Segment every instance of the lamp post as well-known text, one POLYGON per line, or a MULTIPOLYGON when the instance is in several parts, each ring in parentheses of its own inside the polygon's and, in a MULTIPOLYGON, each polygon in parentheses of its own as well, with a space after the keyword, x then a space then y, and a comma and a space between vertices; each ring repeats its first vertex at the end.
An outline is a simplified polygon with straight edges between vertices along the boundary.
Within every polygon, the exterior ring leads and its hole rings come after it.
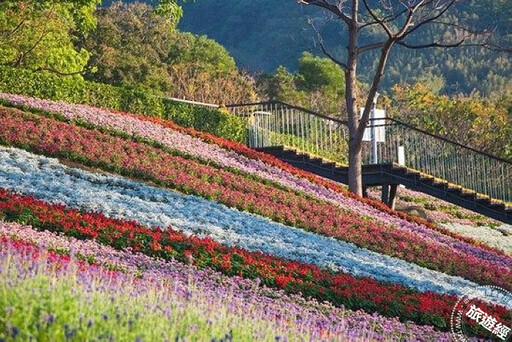
POLYGON ((377 142, 376 131, 376 110, 377 100, 380 94, 380 93, 377 92, 373 100, 372 105, 371 113, 372 125, 371 133, 372 141, 372 163, 374 164, 378 164, 377 142))

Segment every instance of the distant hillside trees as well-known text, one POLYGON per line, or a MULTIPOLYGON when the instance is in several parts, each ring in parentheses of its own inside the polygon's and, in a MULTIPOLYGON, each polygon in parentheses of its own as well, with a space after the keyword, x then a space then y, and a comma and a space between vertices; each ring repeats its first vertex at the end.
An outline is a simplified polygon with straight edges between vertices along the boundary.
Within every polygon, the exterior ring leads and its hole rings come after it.
POLYGON ((130 88, 149 89, 177 97, 217 103, 225 103, 249 101, 255 98, 254 82, 252 78, 238 70, 234 60, 224 48, 214 41, 203 36, 196 36, 192 34, 179 32, 175 27, 175 20, 170 20, 165 16, 160 16, 150 5, 138 3, 126 4, 117 2, 106 8, 100 9, 96 12, 98 22, 97 29, 84 41, 84 48, 91 52, 90 66, 95 69, 86 76, 91 80, 125 86, 130 88))
MULTIPOLYGON (((345 44, 340 44, 348 32, 335 20, 324 20, 327 16, 309 6, 298 6, 296 0, 280 1, 278 6, 275 0, 235 0, 213 1, 190 1, 183 5, 185 15, 178 26, 183 30, 206 34, 226 47, 242 67, 247 67, 256 72, 272 72, 280 65, 284 66, 292 73, 297 71, 297 62, 303 51, 308 51, 321 56, 321 49, 315 39, 315 33, 308 25, 308 19, 321 20, 317 26, 323 37, 325 44, 333 54, 343 57, 346 53, 345 44)), ((383 87, 389 90, 394 84, 422 82, 425 74, 430 74, 443 81, 440 91, 446 94, 469 94, 475 89, 485 96, 501 90, 505 87, 512 87, 512 56, 483 49, 466 49, 444 50, 446 49, 412 50, 399 47, 391 54, 387 76, 383 81, 383 87)), ((482 22, 501 35, 512 37, 512 6, 510 0, 466 0, 459 2, 450 19, 454 16, 464 19, 482 22)), ((375 66, 373 56, 369 55, 361 60, 360 81, 369 82, 371 76, 368 71, 375 66)), ((361 35, 361 43, 371 43, 371 35, 361 35)), ((372 0, 368 2, 373 6, 380 1, 372 0)), ((387 1, 394 4, 398 1, 387 1)))

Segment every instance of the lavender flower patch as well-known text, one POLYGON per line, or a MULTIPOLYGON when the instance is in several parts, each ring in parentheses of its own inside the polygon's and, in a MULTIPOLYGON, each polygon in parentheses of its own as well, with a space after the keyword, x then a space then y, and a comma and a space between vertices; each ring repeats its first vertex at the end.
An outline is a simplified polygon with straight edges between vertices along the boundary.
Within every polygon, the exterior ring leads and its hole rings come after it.
MULTIPOLYGON (((161 285, 168 291, 166 300, 178 302, 185 308, 189 308, 193 305, 206 309, 199 312, 201 319, 210 321, 212 325, 216 324, 216 315, 220 311, 240 316, 242 322, 255 321, 258 327, 271 325, 271 336, 275 334, 285 337, 300 336, 305 339, 320 340, 402 340, 429 340, 448 341, 450 337, 447 333, 435 332, 432 327, 404 323, 377 315, 370 315, 360 311, 354 312, 332 307, 331 305, 310 300, 306 300, 299 296, 287 295, 280 291, 260 286, 258 282, 237 277, 228 277, 210 270, 201 270, 176 262, 166 262, 128 251, 119 251, 92 241, 84 241, 47 232, 39 232, 30 227, 0 222, 0 236, 11 237, 36 244, 40 250, 52 250, 83 260, 88 260, 104 268, 120 270, 126 275, 119 276, 116 282, 107 287, 109 293, 120 282, 135 285, 138 292, 135 296, 146 293, 161 285)), ((17 254, 8 246, 0 246, 0 265, 4 264, 6 252, 17 254)), ((90 274, 80 274, 81 279, 86 278, 89 285, 97 272, 93 268, 90 274)), ((167 302, 161 302, 155 310, 166 313, 167 302)), ((97 322, 99 318, 83 316, 83 321, 97 322)), ((45 317, 48 321, 48 314, 58 318, 62 315, 57 312, 48 312, 45 317)), ((229 329, 236 331, 235 322, 229 329)), ((2 267, 3 272, 13 266, 2 267)), ((68 277, 73 271, 62 274, 68 277)), ((115 313, 106 316, 116 317, 115 313)), ((119 306, 119 311, 123 311, 123 307, 119 306)), ((101 274, 99 282, 103 282, 101 274)))

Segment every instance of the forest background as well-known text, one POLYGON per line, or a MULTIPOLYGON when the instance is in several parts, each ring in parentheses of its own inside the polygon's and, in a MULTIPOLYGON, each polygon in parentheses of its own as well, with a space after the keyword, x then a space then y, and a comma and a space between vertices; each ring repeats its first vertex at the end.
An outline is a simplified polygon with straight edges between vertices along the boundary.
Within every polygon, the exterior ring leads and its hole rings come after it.
MULTIPOLYGON (((322 23, 319 28, 327 45, 337 56, 343 56, 345 49, 341 43, 344 32, 335 20, 321 17, 322 13, 293 1, 284 1, 278 7, 273 0, 239 0, 186 2, 181 11, 154 11, 155 2, 100 2, 96 0, 73 0, 44 1, 26 0, 22 1, 5 1, 0 4, 0 63, 3 67, 28 69, 34 72, 51 73, 68 78, 91 80, 160 95, 221 104, 236 103, 273 99, 295 104, 329 115, 343 118, 344 74, 338 66, 322 55, 308 20, 313 19, 322 23)), ((435 49, 416 51, 397 48, 391 57, 384 81, 379 107, 384 107, 390 115, 432 132, 504 158, 512 159, 512 54, 487 50, 483 48, 435 49)), ((492 23, 501 36, 508 40, 512 35, 512 0, 484 1, 467 1, 457 9, 456 16, 492 23)), ((366 70, 371 70, 374 59, 369 54, 361 66, 360 92, 366 91, 366 70)))

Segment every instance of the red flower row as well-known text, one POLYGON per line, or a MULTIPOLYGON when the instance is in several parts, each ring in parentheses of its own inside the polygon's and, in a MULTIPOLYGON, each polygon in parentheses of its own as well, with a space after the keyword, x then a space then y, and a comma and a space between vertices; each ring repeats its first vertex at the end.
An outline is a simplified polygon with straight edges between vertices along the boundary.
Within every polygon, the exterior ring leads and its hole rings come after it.
MULTIPOLYGON (((259 277, 264 284, 291 292, 313 297, 322 301, 326 300, 338 306, 342 305, 351 309, 362 309, 368 312, 378 312, 384 315, 436 326, 445 330, 457 297, 432 293, 419 293, 411 289, 398 285, 383 284, 370 278, 356 278, 347 274, 329 272, 310 264, 284 260, 277 257, 257 252, 249 252, 243 249, 223 246, 211 239, 187 236, 170 228, 165 231, 155 231, 130 221, 107 218, 99 213, 80 212, 61 205, 46 203, 28 196, 16 195, 0 188, 0 219, 31 225, 36 229, 58 232, 81 239, 95 239, 99 242, 120 249, 130 248, 154 257, 169 259, 174 258, 201 268, 206 267, 212 268, 229 275, 236 275, 254 279, 259 277)), ((503 321, 511 321, 507 309, 500 307, 491 307, 481 302, 481 306, 503 321)))
POLYGON ((277 188, 246 176, 171 154, 151 146, 123 139, 33 114, 11 109, 0 109, 0 124, 3 128, 0 134, 0 141, 54 156, 61 157, 126 175, 150 180, 158 184, 222 202, 226 205, 272 218, 273 220, 354 243, 365 248, 413 262, 425 267, 466 278, 484 284, 494 284, 508 289, 512 289, 512 270, 506 267, 495 265, 442 244, 426 243, 411 232, 396 230, 356 216, 343 211, 332 203, 311 199, 304 195, 288 190, 277 188))
POLYGON ((314 183, 364 203, 389 214, 411 222, 426 226, 431 229, 436 230, 446 235, 501 255, 506 256, 506 253, 472 238, 467 237, 441 227, 424 219, 393 210, 379 201, 361 197, 348 191, 340 185, 303 170, 297 168, 278 159, 271 155, 256 151, 240 143, 216 136, 206 132, 198 131, 192 128, 188 128, 180 126, 170 121, 155 117, 151 117, 124 112, 118 111, 114 111, 120 115, 124 115, 134 117, 140 120, 152 122, 179 132, 187 134, 200 139, 206 142, 211 143, 245 156, 252 159, 256 159, 302 178, 304 178, 314 183))

